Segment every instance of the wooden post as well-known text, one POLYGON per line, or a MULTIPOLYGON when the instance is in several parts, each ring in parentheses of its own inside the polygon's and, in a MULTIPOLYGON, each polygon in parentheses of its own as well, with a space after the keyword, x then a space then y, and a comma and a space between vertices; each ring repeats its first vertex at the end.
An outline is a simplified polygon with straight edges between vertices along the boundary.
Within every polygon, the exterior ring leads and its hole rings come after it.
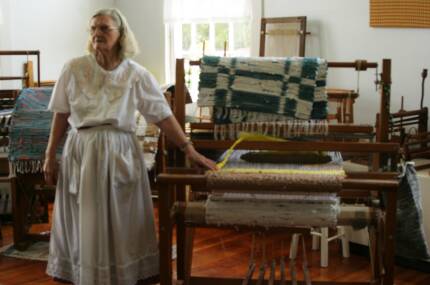
POLYGON ((300 38, 299 51, 299 55, 300 57, 304 57, 305 55, 306 34, 307 34, 306 20, 306 16, 302 17, 298 17, 300 18, 304 18, 300 21, 300 38))
POLYGON ((383 68, 381 81, 382 79, 381 85, 382 83, 381 97, 379 125, 378 131, 379 133, 379 142, 388 142, 388 129, 390 110, 390 103, 391 81, 391 59, 383 59, 383 68))
POLYGON ((265 39, 266 23, 266 19, 262 18, 261 20, 260 35, 260 43, 259 56, 264 56, 265 54, 265 39))
POLYGON ((384 251, 384 262, 385 274, 383 277, 383 285, 394 284, 394 268, 395 246, 395 238, 396 220, 397 198, 397 194, 394 190, 390 192, 386 192, 386 203, 385 216, 384 243, 385 246, 384 251))
MULTIPOLYGON (((193 229, 187 229, 182 219, 179 219, 177 225, 177 270, 178 280, 184 280, 186 284, 188 284, 190 272, 192 253, 192 249, 193 229)), ((176 59, 176 75, 175 98, 174 107, 175 105, 175 115, 184 132, 185 132, 185 108, 186 104, 185 83, 184 79, 185 75, 184 68, 184 59, 176 59)), ((181 202, 186 202, 186 190, 184 185, 176 185, 176 199, 181 202)), ((175 153, 176 161, 176 165, 180 167, 185 167, 186 162, 184 153, 176 149, 175 153)))
MULTIPOLYGON (((391 59, 383 59, 383 62, 381 78, 381 86, 380 111, 377 118, 377 123, 376 142, 388 142, 389 136, 389 127, 390 105, 391 79, 391 59)), ((373 168, 375 171, 386 165, 387 161, 387 156, 383 154, 375 154, 373 161, 373 168)))
POLYGON ((172 285, 172 226, 173 228, 172 220, 170 216, 170 212, 174 201, 173 196, 174 184, 169 184, 161 183, 159 190, 159 237, 160 259, 160 285, 172 285))
POLYGON ((23 86, 27 88, 30 87, 34 87, 34 79, 33 66, 33 62, 31 61, 26 61, 28 62, 24 63, 24 76, 26 77, 23 83, 23 86))
POLYGON ((12 177, 10 180, 12 200, 13 227, 14 247, 19 250, 24 250, 29 246, 28 241, 26 241, 27 215, 28 201, 24 194, 26 189, 22 189, 21 185, 17 185, 18 181, 16 177, 12 177))

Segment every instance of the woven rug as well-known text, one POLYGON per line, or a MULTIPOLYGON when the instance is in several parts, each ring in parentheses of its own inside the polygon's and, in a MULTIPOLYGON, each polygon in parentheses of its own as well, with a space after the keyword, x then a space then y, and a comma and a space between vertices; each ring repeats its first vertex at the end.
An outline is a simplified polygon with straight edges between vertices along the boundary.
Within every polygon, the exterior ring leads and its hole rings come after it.
POLYGON ((252 58, 204 56, 202 59, 199 86, 199 96, 197 104, 201 107, 214 107, 214 122, 219 124, 258 121, 283 121, 287 118, 308 119, 325 119, 327 114, 327 96, 325 91, 327 70, 327 62, 319 58, 252 58))
MULTIPOLYGON (((41 172, 43 164, 43 160, 49 135, 52 118, 52 112, 48 111, 47 107, 49 103, 52 91, 52 88, 31 88, 23 89, 17 99, 14 110, 12 114, 12 121, 9 136, 10 141, 9 148, 9 160, 14 171, 18 173, 36 173, 41 172)), ((57 150, 57 156, 60 157, 62 150, 62 143, 57 150)))
MULTIPOLYGON (((49 247, 49 242, 36 242, 30 246, 24 251, 16 250, 12 244, 0 248, 0 256, 4 256, 17 258, 31 260, 44 261, 48 261, 49 247)), ((176 259, 177 254, 176 245, 172 245, 172 259, 176 259)))
POLYGON ((23 251, 16 250, 12 244, 6 246, 2 248, 0 248, 0 255, 3 256, 11 257, 30 260, 47 261, 48 257, 49 249, 49 243, 47 242, 37 242, 29 246, 27 250, 23 251))

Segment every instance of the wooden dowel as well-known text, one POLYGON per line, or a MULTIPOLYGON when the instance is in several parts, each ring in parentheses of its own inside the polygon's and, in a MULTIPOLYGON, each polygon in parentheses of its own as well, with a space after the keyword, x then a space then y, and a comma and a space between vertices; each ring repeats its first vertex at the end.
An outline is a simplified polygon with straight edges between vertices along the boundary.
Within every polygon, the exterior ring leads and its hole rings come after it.
MULTIPOLYGON (((358 61, 354 62, 328 62, 328 67, 331 68, 357 68, 359 65, 358 61)), ((360 68, 366 69, 369 68, 376 68, 378 65, 378 63, 372 62, 363 62, 360 68)), ((189 61, 190 65, 200 65, 201 61, 199 60, 195 60, 193 61, 189 61)))
POLYGON ((260 266, 259 269, 258 279, 257 280, 256 285, 263 285, 264 281, 266 266, 265 261, 263 261, 260 266))
MULTIPOLYGON (((361 125, 341 124, 338 124, 334 125, 330 125, 328 126, 328 130, 329 134, 332 133, 364 133, 368 134, 373 132, 374 131, 373 126, 367 125, 361 125)), ((211 130, 211 132, 214 128, 214 124, 212 123, 190 123, 190 126, 191 132, 195 132, 201 130, 211 130)), ((272 128, 269 125, 269 129, 268 131, 270 132, 272 128)))
POLYGON ((242 285, 247 285, 252 284, 251 282, 253 273, 254 273, 256 266, 255 262, 251 262, 248 268, 248 270, 244 279, 242 283, 242 285))
POLYGON ((416 115, 421 115, 427 112, 423 109, 418 109, 420 110, 407 111, 403 111, 391 114, 389 115, 393 118, 397 118, 400 117, 416 115))
POLYGON ((40 54, 40 51, 38 50, 10 50, 6 51, 0 51, 0 56, 3 55, 36 55, 40 54))
MULTIPOLYGON (((301 151, 342 151, 362 153, 398 153, 400 147, 398 143, 375 143, 353 142, 310 142, 289 141, 285 142, 264 142, 264 150, 278 150, 301 151)), ((234 141, 218 141, 214 142, 213 140, 193 140, 194 146, 198 149, 214 149, 223 150, 227 149, 233 145, 234 141)), ((244 141, 237 145, 236 149, 244 149, 255 150, 263 148, 261 142, 249 141, 244 141)))
POLYGON ((285 259, 282 251, 281 253, 282 255, 280 259, 280 285, 286 285, 286 273, 285 268, 286 264, 285 263, 285 259))
POLYGON ((274 258, 271 263, 270 272, 268 283, 268 285, 274 285, 275 283, 275 276, 276 266, 276 262, 274 258))
POLYGON ((414 153, 410 153, 409 155, 411 159, 417 158, 425 156, 429 156, 430 154, 430 150, 425 150, 427 151, 423 151, 414 153))
POLYGON ((414 121, 412 122, 418 123, 421 118, 420 116, 413 116, 409 117, 402 117, 398 119, 392 120, 389 123, 390 126, 393 126, 404 125, 404 123, 414 121))
MULTIPOLYGON (((400 125, 404 127, 405 126, 415 125, 419 122, 405 122, 400 125)), ((401 128, 399 124, 399 127, 394 126, 394 128, 391 126, 389 126, 389 129, 392 131, 399 131, 403 128, 402 127, 401 128)))
POLYGON ((430 142, 430 138, 424 139, 418 139, 417 137, 417 139, 413 141, 409 141, 404 144, 407 146, 416 145, 425 143, 429 143, 430 142))
POLYGON ((297 285, 297 279, 296 266, 295 259, 290 259, 289 264, 289 269, 291 277, 291 284, 293 285, 297 285))
POLYGON ((26 80, 30 77, 26 76, 2 76, 1 75, 0 80, 26 80))
MULTIPOLYGON (((342 180, 342 189, 370 190, 381 191, 396 191, 398 187, 398 180, 369 179, 348 178, 348 177, 342 180)), ((206 187, 207 183, 207 179, 205 175, 193 175, 171 174, 161 174, 156 178, 159 183, 171 185, 173 184, 180 185, 191 185, 195 186, 206 187)), ((202 188, 202 191, 211 191, 208 189, 202 188)), ((240 188, 235 190, 240 191, 240 188)), ((165 189, 160 191, 166 191, 165 189)), ((244 186, 244 191, 246 188, 244 186)))
MULTIPOLYGON (((378 213, 379 210, 370 207, 364 206, 360 206, 349 205, 345 206, 340 206, 340 210, 337 217, 337 225, 350 225, 355 224, 366 225, 375 223, 379 214, 378 213)), ((176 213, 185 219, 185 222, 189 225, 206 225, 206 217, 205 219, 206 211, 205 202, 189 202, 187 203, 175 203, 175 209, 176 213)), ((319 226, 315 224, 316 225, 297 225, 300 226, 319 226)))
POLYGON ((372 62, 361 62, 361 65, 359 60, 354 62, 328 62, 328 67, 331 68, 358 68, 360 64, 360 70, 364 70, 368 68, 374 68, 378 67, 378 63, 372 62))

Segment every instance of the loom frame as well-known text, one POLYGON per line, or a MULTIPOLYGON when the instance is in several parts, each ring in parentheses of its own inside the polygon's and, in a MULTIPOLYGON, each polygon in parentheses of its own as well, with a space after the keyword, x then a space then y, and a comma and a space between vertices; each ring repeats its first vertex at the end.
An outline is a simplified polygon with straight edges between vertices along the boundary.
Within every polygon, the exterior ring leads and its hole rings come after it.
MULTIPOLYGON (((177 260, 177 280, 183 280, 185 284, 240 284, 240 279, 230 278, 219 278, 195 277, 191 276, 193 226, 200 226, 186 224, 183 216, 177 210, 175 205, 182 204, 187 202, 186 186, 197 187, 199 191, 205 191, 205 177, 186 168, 169 168, 158 176, 159 190, 159 223, 160 245, 160 280, 162 285, 169 285, 173 283, 171 255, 173 228, 176 224, 177 260)), ((348 174, 347 180, 358 184, 351 185, 344 184, 346 188, 341 191, 343 197, 368 197, 376 193, 380 194, 384 193, 386 204, 383 209, 386 215, 386 220, 384 224, 384 244, 379 244, 374 230, 375 236, 371 235, 371 242, 374 246, 370 255, 377 261, 380 247, 384 249, 382 265, 375 262, 371 265, 372 279, 367 282, 312 282, 316 284, 393 284, 394 278, 394 239, 396 204, 398 184, 395 172, 385 173, 374 171, 372 172, 348 174), (385 268, 385 274, 381 274, 381 267, 385 268), (369 186, 375 190, 370 192, 369 186), (381 188, 384 183, 388 184, 381 188)), ((399 145, 395 143, 388 143, 388 124, 390 100, 391 70, 391 60, 384 59, 381 77, 380 108, 380 115, 377 126, 376 143, 340 142, 272 142, 242 142, 237 148, 242 149, 299 150, 320 150, 343 151, 358 153, 373 153, 373 170, 380 170, 382 166, 387 166, 388 158, 392 158, 389 167, 393 171, 399 156, 399 145)), ((181 91, 185 88, 184 73, 184 59, 176 59, 176 90, 174 106, 175 114, 180 125, 185 131, 185 94, 181 91)), ((365 70, 369 68, 377 68, 378 64, 363 61, 353 62, 329 62, 328 67, 333 68, 354 68, 358 70, 365 70)), ((227 149, 233 141, 193 140, 196 149, 227 149)), ((356 132, 370 132, 373 127, 340 124, 329 126, 329 131, 356 132)), ((199 128, 208 130, 213 129, 213 124, 209 123, 190 123, 191 130, 199 128)), ((177 151, 176 156, 180 165, 185 165, 185 158, 183 153, 177 151)), ((199 65, 201 61, 191 61, 189 65, 199 65)))
POLYGON ((306 34, 307 35, 311 34, 306 30, 307 22, 307 16, 298 16, 296 17, 288 17, 266 18, 262 18, 260 27, 259 56, 265 56, 265 48, 266 36, 269 34, 266 29, 267 24, 275 24, 294 23, 299 24, 300 28, 296 31, 299 36, 299 52, 298 56, 305 57, 306 34))
MULTIPOLYGON (((37 58, 37 86, 41 86, 40 55, 40 51, 38 50, 9 50, 7 51, 0 51, 0 56, 11 56, 22 55, 26 56, 35 55, 37 58)), ((31 86, 30 82, 31 83, 33 79, 33 75, 27 74, 29 75, 19 76, 0 76, 0 80, 25 80, 26 82, 25 86, 31 86)), ((32 70, 32 68, 29 69, 32 70)))

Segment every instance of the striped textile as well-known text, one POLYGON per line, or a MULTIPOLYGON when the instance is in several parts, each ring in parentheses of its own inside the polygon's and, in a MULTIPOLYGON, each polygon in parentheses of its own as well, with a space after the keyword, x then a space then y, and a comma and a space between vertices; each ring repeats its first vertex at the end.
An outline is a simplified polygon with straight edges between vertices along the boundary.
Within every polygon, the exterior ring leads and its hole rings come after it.
MULTIPOLYGON (((12 114, 12 121, 10 129, 9 160, 11 162, 13 169, 16 173, 36 173, 42 171, 44 155, 48 141, 52 118, 52 112, 48 111, 47 108, 53 88, 30 88, 28 89, 23 89, 17 99, 15 107, 12 114)), ((57 155, 61 155, 62 147, 57 148, 57 155)))
POLYGON ((327 71, 327 61, 317 58, 301 58, 297 57, 289 58, 232 58, 212 56, 203 56, 201 64, 198 105, 202 107, 214 107, 214 123, 230 123, 264 121, 283 121, 287 118, 306 119, 325 119, 327 115, 327 96, 325 91, 327 71))
POLYGON ((239 225, 273 227, 292 226, 308 227, 313 226, 326 226, 331 227, 336 225, 340 202, 336 192, 341 189, 345 173, 342 167, 342 158, 340 153, 334 152, 326 153, 331 157, 331 161, 327 163, 305 165, 301 164, 250 163, 241 158, 250 151, 244 150, 235 150, 231 155, 225 167, 217 171, 207 173, 209 187, 216 186, 206 202, 206 220, 207 224, 226 225, 239 225), (283 186, 272 187, 272 181, 282 178, 283 186), (224 185, 228 178, 237 185, 241 186, 240 190, 234 190, 233 183, 224 185), (246 179, 247 174, 251 177, 246 179))

